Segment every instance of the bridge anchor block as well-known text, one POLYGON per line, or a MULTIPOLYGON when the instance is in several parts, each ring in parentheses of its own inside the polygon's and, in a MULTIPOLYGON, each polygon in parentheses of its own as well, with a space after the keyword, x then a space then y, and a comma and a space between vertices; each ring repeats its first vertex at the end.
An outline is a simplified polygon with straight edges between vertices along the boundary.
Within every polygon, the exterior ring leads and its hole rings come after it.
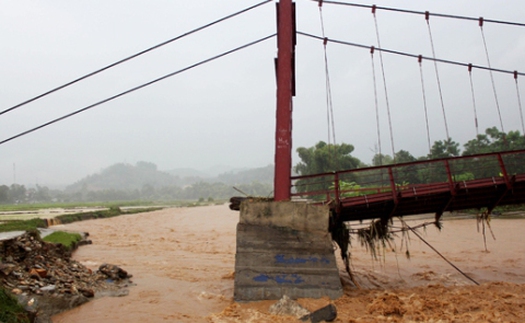
POLYGON ((342 296, 343 292, 330 235, 328 231, 329 215, 329 208, 325 206, 315 206, 304 203, 286 202, 261 202, 245 201, 241 203, 240 214, 240 220, 237 227, 237 237, 234 294, 234 298, 238 301, 248 301, 278 299, 285 295, 293 299, 302 298, 319 298, 327 296, 332 299, 342 296))

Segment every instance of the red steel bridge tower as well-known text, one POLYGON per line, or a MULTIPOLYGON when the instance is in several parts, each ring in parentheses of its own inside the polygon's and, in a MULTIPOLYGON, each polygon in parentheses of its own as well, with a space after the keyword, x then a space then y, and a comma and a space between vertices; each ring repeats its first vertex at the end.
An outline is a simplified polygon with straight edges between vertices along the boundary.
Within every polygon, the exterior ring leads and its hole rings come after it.
POLYGON ((276 61, 277 85, 277 101, 276 124, 275 151, 274 201, 282 201, 289 200, 291 192, 292 128, 292 98, 295 93, 295 76, 294 72, 295 64, 295 4, 290 0, 280 0, 277 4, 277 33, 278 53, 276 61))

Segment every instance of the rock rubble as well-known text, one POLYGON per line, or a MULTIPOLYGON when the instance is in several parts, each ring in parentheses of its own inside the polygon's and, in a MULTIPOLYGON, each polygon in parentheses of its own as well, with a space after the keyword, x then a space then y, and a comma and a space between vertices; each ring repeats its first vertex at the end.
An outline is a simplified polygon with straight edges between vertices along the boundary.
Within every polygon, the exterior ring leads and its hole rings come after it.
POLYGON ((61 245, 44 242, 40 238, 38 232, 26 232, 25 234, 9 240, 0 241, 0 285, 18 297, 19 301, 35 316, 35 322, 50 322, 49 316, 86 302, 96 296, 97 291, 106 291, 110 290, 119 291, 118 296, 127 294, 122 292, 122 288, 129 286, 131 276, 124 270, 115 265, 105 264, 101 265, 97 271, 93 271, 71 258, 71 252, 61 245))

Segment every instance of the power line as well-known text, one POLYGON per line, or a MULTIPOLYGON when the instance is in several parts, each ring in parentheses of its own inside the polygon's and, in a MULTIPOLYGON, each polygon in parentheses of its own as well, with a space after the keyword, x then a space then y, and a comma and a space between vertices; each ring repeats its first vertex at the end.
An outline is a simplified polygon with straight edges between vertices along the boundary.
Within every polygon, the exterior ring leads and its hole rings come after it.
MULTIPOLYGON (((525 76, 525 73, 507 70, 500 69, 467 63, 423 56, 409 53, 405 52, 387 49, 381 48, 376 47, 375 50, 397 55, 415 58, 419 59, 420 56, 423 59, 436 62, 454 65, 465 67, 477 68, 478 69, 491 71, 508 74, 525 76)), ((345 41, 326 38, 303 32, 297 30, 297 34, 319 40, 331 42, 343 45, 346 45, 370 50, 371 46, 355 43, 345 41)))
POLYGON ((78 82, 100 73, 111 68, 161 47, 168 44, 200 31, 249 11, 269 2, 273 0, 266 0, 247 8, 219 19, 175 37, 151 47, 132 55, 92 72, 78 78, 34 97, 9 108, 0 112, 1 115, 21 107, 27 104, 35 101, 55 92, 70 86, 78 82))
MULTIPOLYGON (((404 13, 423 15, 427 15, 444 18, 448 18, 464 20, 475 21, 479 21, 480 17, 472 17, 456 15, 435 13, 431 13, 427 11, 419 11, 403 9, 388 7, 384 7, 372 5, 366 5, 362 4, 350 3, 335 1, 327 1, 323 0, 323 3, 337 5, 350 6, 354 7, 367 8, 371 9, 374 7, 380 10, 390 11, 404 13)), ((484 19, 485 22, 517 26, 521 27, 525 27, 525 23, 512 22, 508 21, 489 19, 484 19)), ((320 0, 311 0, 317 2, 320 0)))
POLYGON ((108 102, 146 87, 181 73, 210 62, 238 51, 247 48, 276 36, 275 32, 274 34, 267 36, 230 50, 222 53, 189 66, 158 78, 115 95, 83 108, 58 118, 52 120, 41 125, 20 133, 7 139, 0 141, 0 145, 1 145, 15 139, 28 134, 45 127, 68 118, 75 115, 93 108, 102 104, 108 102))

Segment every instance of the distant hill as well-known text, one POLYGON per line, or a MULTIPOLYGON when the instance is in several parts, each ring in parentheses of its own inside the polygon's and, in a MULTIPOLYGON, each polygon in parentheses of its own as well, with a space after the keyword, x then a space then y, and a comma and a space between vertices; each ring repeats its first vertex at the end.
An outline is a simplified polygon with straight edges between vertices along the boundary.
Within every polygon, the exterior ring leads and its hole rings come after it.
POLYGON ((213 176, 205 172, 190 168, 179 168, 175 169, 168 170, 165 172, 174 176, 182 178, 187 177, 188 177, 209 178, 213 176))
POLYGON ((65 192, 113 190, 123 190, 127 191, 138 190, 142 190, 146 186, 154 188, 169 187, 186 187, 200 182, 209 183, 222 183, 229 186, 234 185, 250 184, 254 183, 269 184, 273 184, 273 165, 259 168, 236 171, 233 170, 219 175, 215 177, 211 177, 204 172, 188 168, 175 169, 168 171, 160 171, 155 164, 148 162, 141 161, 134 165, 123 163, 118 163, 104 169, 100 172, 95 174, 89 175, 73 184, 66 187, 65 192))
POLYGON ((227 173, 238 173, 238 172, 250 170, 249 168, 234 168, 227 166, 221 165, 217 165, 203 170, 198 170, 191 168, 178 168, 165 171, 172 175, 182 177, 180 178, 189 177, 198 177, 204 179, 212 178, 227 173))
POLYGON ((155 164, 141 161, 134 165, 122 163, 115 164, 103 170, 99 173, 87 176, 73 184, 66 187, 65 191, 94 190, 92 191, 112 189, 115 190, 130 190, 141 189, 147 185, 155 187, 179 186, 181 182, 180 178, 159 170, 155 164))

